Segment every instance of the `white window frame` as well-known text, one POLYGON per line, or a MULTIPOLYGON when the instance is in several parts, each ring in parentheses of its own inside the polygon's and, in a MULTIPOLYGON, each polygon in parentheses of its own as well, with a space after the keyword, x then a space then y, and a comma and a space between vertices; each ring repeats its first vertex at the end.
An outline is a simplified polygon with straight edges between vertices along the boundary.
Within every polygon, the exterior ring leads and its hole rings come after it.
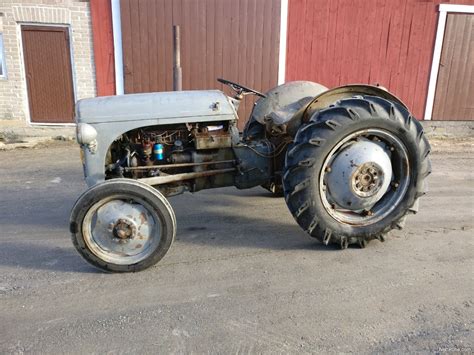
POLYGON ((4 44, 3 38, 3 34, 4 33, 0 32, 0 67, 2 68, 2 72, 0 75, 0 79, 7 79, 7 75, 6 60, 4 44))
POLYGON ((447 13, 461 13, 474 14, 474 5, 463 5, 443 4, 439 4, 439 17, 432 63, 427 97, 425 111, 424 120, 431 120, 434 106, 434 102, 438 77, 441 55, 445 32, 447 17, 447 13))

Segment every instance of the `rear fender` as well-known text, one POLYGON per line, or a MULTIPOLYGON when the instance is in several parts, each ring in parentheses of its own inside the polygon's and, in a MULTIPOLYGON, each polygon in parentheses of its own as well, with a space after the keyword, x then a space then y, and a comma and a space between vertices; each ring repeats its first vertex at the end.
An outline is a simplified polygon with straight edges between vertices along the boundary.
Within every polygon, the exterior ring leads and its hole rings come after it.
POLYGON ((401 105, 405 108, 408 108, 400 99, 381 86, 377 86, 358 84, 352 84, 331 89, 324 92, 314 97, 314 98, 306 107, 299 110, 288 124, 287 132, 292 136, 294 136, 301 125, 309 121, 314 114, 316 112, 328 107, 330 105, 339 100, 359 95, 377 96, 397 103, 401 105))
POLYGON ((258 100, 253 108, 250 121, 256 121, 265 126, 265 120, 271 118, 277 124, 281 124, 289 120, 294 113, 302 106, 306 106, 315 97, 328 90, 327 88, 320 84, 307 81, 292 81, 278 86, 265 93, 266 97, 258 100), (275 117, 269 117, 274 113, 275 117))

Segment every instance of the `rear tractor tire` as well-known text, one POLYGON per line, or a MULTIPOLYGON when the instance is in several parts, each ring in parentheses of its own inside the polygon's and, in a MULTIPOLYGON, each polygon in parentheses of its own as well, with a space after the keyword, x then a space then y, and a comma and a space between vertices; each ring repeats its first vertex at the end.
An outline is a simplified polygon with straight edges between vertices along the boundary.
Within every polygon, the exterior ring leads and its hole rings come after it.
POLYGON ((80 196, 72 210, 70 220, 70 229, 74 246, 84 259, 94 266, 104 271, 111 272, 134 272, 143 270, 155 264, 163 258, 170 248, 176 233, 176 219, 172 207, 161 193, 149 185, 130 179, 112 179, 94 186, 89 189, 80 196))
POLYGON ((419 199, 426 191, 425 179, 432 172, 429 156, 430 146, 419 123, 402 105, 375 96, 356 96, 352 98, 340 100, 326 109, 316 112, 307 124, 301 126, 295 137, 294 144, 287 152, 283 182, 286 203, 298 224, 313 237, 325 244, 338 244, 343 250, 353 243, 363 247, 374 238, 383 241, 389 230, 402 228, 407 214, 417 212, 419 199))

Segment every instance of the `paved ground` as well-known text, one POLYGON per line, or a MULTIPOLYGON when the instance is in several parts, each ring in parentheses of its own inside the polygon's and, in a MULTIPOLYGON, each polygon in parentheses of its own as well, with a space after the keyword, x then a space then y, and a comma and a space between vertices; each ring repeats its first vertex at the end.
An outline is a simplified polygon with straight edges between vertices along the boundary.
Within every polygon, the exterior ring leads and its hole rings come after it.
POLYGON ((420 213, 409 219, 405 230, 392 233, 387 242, 373 241, 366 249, 350 248, 344 251, 322 247, 300 231, 285 207, 283 199, 272 198, 261 188, 239 191, 230 188, 183 195, 172 199, 179 225, 178 238, 171 251, 158 266, 138 274, 112 275, 98 272, 83 261, 72 247, 67 229, 69 210, 84 186, 77 147, 65 143, 47 148, 16 150, 0 154, 0 353, 106 353, 167 352, 182 353, 235 353, 358 352, 468 352, 474 349, 473 213, 474 187, 472 143, 466 142, 455 148, 447 142, 435 146, 430 194, 423 199, 420 213))

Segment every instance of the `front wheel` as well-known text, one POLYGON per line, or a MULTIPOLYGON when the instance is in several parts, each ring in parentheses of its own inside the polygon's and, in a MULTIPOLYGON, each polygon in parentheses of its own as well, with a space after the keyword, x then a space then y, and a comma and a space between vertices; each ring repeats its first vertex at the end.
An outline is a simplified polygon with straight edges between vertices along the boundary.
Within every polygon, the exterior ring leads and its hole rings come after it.
POLYGON ((287 153, 283 180, 286 202, 298 224, 311 235, 325 244, 335 243, 344 248, 351 244, 357 244, 363 247, 374 238, 383 240, 386 233, 394 228, 402 229, 407 213, 418 211, 418 200, 425 192, 425 179, 432 169, 429 158, 430 146, 419 123, 402 105, 377 97, 369 96, 357 97, 341 100, 328 108, 315 113, 308 124, 302 126, 296 135, 294 145, 287 153))
POLYGON ((70 228, 73 244, 84 259, 97 268, 110 272, 133 272, 145 269, 157 263, 168 251, 174 239, 176 231, 176 219, 171 206, 164 196, 154 188, 143 183, 129 179, 113 179, 94 186, 81 195, 72 209, 70 220, 70 228))

